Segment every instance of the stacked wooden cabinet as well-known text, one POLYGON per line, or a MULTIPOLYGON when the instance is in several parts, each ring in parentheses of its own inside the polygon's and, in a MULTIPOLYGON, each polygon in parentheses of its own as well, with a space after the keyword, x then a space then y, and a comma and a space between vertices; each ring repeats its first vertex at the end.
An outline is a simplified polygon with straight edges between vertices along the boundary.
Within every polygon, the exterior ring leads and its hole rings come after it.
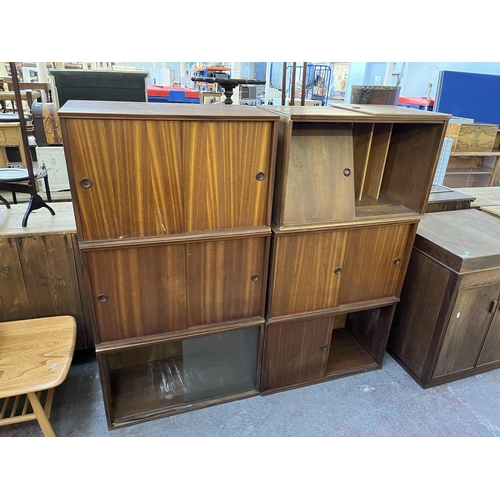
POLYGON ((276 152, 278 116, 265 110, 243 106, 210 106, 90 101, 69 101, 59 112, 74 203, 79 244, 83 259, 92 312, 97 354, 109 428, 114 428, 204 406, 258 394, 260 390, 261 356, 264 333, 266 294, 271 232, 271 208, 276 152))
POLYGON ((340 105, 332 108, 302 107, 272 107, 280 119, 273 216, 273 230, 262 387, 264 394, 357 373, 381 367, 393 314, 399 299, 418 224, 425 211, 449 116, 392 106, 340 105))

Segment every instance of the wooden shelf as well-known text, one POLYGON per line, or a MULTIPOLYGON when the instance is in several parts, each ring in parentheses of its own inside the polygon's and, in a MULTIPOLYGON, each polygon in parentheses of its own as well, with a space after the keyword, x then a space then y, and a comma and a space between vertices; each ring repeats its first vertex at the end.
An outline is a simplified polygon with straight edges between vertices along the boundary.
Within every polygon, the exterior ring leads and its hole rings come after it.
POLYGON ((494 151, 490 152, 451 152, 450 155, 452 157, 458 157, 465 156, 463 157, 474 156, 495 157, 496 157, 500 156, 500 151, 494 151))
POLYGON ((375 368, 379 366, 361 345, 354 339, 349 331, 345 328, 341 328, 333 330, 328 361, 325 375, 326 377, 340 373, 355 371, 362 369, 375 368))

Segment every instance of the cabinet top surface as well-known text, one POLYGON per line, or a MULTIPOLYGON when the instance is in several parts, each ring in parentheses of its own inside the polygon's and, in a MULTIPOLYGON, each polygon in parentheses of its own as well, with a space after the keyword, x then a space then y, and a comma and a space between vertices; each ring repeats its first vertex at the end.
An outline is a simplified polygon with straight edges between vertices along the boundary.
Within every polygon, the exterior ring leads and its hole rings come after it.
POLYGON ((500 266, 500 219, 473 209, 469 209, 426 214, 418 227, 417 235, 414 246, 439 261, 458 272, 464 272, 500 266))
POLYGON ((31 213, 28 219, 27 227, 22 227, 22 220, 26 210, 27 204, 21 203, 11 205, 11 209, 0 211, 0 237, 23 237, 40 235, 76 233, 76 227, 72 202, 59 202, 57 203, 49 203, 57 215, 52 216, 46 208, 41 208, 31 213))
POLYGON ((451 115, 446 114, 388 105, 377 105, 338 104, 326 107, 320 106, 261 106, 260 108, 287 116, 294 121, 323 121, 327 120, 364 121, 372 122, 375 121, 412 121, 441 122, 448 121, 451 115))
POLYGON ((272 121, 280 119, 277 115, 256 107, 232 105, 205 105, 138 102, 102 101, 84 101, 70 100, 57 112, 61 118, 119 118, 125 118, 171 120, 248 120, 272 121))

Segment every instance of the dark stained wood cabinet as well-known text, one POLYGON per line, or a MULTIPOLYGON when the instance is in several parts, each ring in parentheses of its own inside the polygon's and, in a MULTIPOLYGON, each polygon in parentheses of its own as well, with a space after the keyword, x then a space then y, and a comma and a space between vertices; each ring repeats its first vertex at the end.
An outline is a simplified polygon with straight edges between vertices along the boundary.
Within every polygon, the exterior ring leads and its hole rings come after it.
POLYGON ((409 373, 425 388, 445 383, 492 369, 500 367, 500 313, 498 309, 500 294, 500 220, 476 210, 461 210, 457 211, 427 214, 419 227, 400 303, 397 308, 388 344, 388 350, 409 373))
POLYGON ((261 361, 271 234, 271 213, 277 141, 277 115, 256 108, 231 106, 195 106, 112 102, 70 101, 59 111, 87 287, 89 291, 108 426, 113 428, 260 393, 261 361))
POLYGON ((338 105, 333 107, 267 107, 279 116, 277 165, 273 207, 273 229, 262 389, 266 393, 353 374, 381 367, 394 310, 399 300, 418 224, 424 214, 449 116, 389 106, 338 105))

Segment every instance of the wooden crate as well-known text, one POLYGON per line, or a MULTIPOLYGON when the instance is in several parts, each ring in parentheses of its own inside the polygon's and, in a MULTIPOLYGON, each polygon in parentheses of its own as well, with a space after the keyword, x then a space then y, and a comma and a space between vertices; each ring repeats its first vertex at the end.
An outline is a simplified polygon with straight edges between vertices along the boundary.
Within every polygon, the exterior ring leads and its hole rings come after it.
POLYGON ((452 152, 485 152, 492 151, 493 145, 495 141, 498 129, 498 125, 477 123, 473 124, 459 124, 456 123, 448 125, 447 137, 453 139, 452 152))

